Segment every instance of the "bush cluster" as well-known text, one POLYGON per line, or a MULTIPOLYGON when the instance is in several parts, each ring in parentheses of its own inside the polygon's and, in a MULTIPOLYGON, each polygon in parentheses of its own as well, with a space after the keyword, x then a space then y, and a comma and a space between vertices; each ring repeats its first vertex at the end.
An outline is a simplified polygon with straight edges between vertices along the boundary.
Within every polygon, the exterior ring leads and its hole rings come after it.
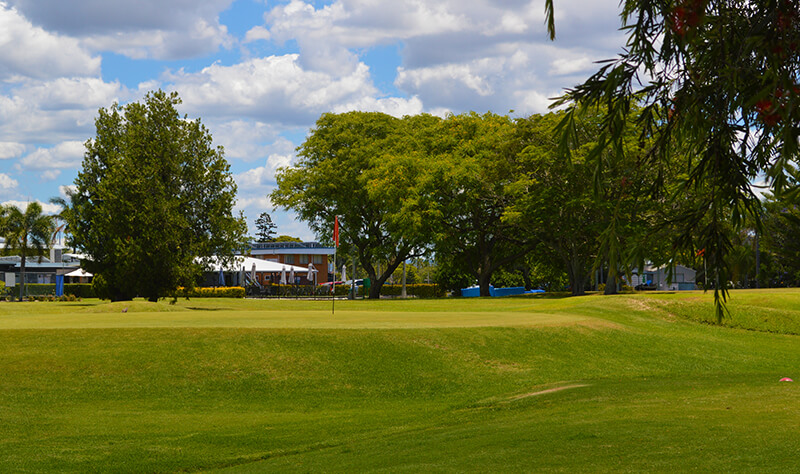
POLYGON ((179 287, 175 294, 169 296, 186 297, 210 297, 233 298, 245 298, 245 288, 241 287, 197 287, 190 289, 179 287))
MULTIPOLYGON (((80 301, 83 299, 71 294, 64 294, 64 295, 57 297, 53 295, 45 295, 29 296, 27 301, 33 301, 56 302, 69 302, 80 301)), ((6 301, 9 301, 11 297, 7 297, 6 301)))
MULTIPOLYGON (((87 283, 73 283, 71 284, 64 284, 64 295, 72 295, 77 298, 95 298, 96 296, 91 284, 87 283)), ((25 284, 27 297, 47 296, 51 296, 55 297, 55 284, 25 284)), ((11 294, 15 293, 12 289, 11 294)))
MULTIPOLYGON (((406 291, 407 295, 422 298, 426 298, 445 297, 445 288, 436 284, 413 284, 411 285, 406 285, 406 291)), ((383 285, 381 289, 381 295, 386 296, 399 296, 402 291, 402 285, 383 285)))

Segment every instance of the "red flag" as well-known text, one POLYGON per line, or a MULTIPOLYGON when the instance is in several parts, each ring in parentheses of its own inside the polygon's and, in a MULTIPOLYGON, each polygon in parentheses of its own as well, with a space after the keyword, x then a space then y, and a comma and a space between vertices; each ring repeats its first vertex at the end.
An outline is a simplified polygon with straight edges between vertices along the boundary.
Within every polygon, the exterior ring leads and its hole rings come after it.
POLYGON ((696 253, 697 256, 704 256, 705 252, 705 248, 698 250, 696 253))
POLYGON ((336 247, 338 248, 339 242, 339 225, 338 216, 335 216, 333 238, 335 246, 336 247))

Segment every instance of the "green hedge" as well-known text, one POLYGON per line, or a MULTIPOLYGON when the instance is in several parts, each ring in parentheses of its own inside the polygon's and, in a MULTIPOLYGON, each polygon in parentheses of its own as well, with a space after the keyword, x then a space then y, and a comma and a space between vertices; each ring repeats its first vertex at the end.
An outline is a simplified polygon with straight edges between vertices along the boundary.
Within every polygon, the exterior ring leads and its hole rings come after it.
POLYGON ((241 287, 196 287, 188 291, 182 287, 178 289, 175 295, 178 297, 210 297, 233 298, 245 298, 245 288, 241 287))
MULTIPOLYGON (((406 286, 406 291, 407 295, 423 298, 445 297, 445 289, 435 284, 411 284, 406 286)), ((397 296, 401 295, 402 289, 402 285, 390 285, 384 284, 381 289, 381 295, 388 296, 397 296)))
MULTIPOLYGON (((92 298, 96 297, 91 284, 85 283, 74 283, 70 284, 64 284, 64 295, 73 295, 80 298, 92 298)), ((55 295, 55 284, 32 284, 25 284, 25 293, 29 296, 46 296, 55 295)), ((7 289, 10 294, 15 296, 19 294, 19 287, 15 286, 7 289)))

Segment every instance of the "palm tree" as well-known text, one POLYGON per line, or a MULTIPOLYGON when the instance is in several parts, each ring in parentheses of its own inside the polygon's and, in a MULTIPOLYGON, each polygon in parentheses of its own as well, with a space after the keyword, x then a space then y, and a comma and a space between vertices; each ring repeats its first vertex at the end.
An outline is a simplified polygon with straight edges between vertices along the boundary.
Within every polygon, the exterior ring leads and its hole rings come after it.
POLYGON ((6 253, 18 253, 21 259, 20 268, 20 287, 19 296, 22 300, 24 293, 26 257, 36 255, 41 256, 47 248, 54 230, 53 216, 42 215, 42 206, 37 202, 30 202, 24 213, 16 206, 4 206, 0 212, 2 219, 2 224, 0 232, 6 239, 6 253))

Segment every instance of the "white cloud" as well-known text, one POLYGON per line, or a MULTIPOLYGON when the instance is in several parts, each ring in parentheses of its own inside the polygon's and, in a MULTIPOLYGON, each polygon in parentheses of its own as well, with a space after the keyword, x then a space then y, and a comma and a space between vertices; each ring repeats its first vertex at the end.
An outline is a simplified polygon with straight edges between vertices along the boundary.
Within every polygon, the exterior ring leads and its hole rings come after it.
POLYGON ((16 189, 18 186, 18 181, 12 178, 8 175, 4 173, 0 173, 0 193, 5 194, 16 189))
MULTIPOLYGON (((540 98, 558 96, 562 90, 579 82, 592 70, 592 61, 613 56, 624 42, 620 32, 617 0, 564 0, 557 2, 557 42, 550 42, 545 32, 543 4, 531 0, 479 1, 444 0, 437 2, 402 0, 388 3, 369 0, 339 0, 317 9, 310 1, 293 0, 287 4, 277 6, 264 16, 271 42, 295 40, 301 49, 297 62, 305 71, 318 71, 343 77, 361 66, 353 52, 375 46, 400 44, 401 65, 393 85, 422 104, 421 110, 492 110, 503 113, 513 108, 521 113, 544 112, 549 104, 540 98)), ((347 110, 349 106, 381 110, 378 95, 371 93, 356 100, 340 101, 333 111, 347 110)), ((406 110, 416 110, 416 105, 408 101, 400 105, 406 110)))
POLYGON ((557 75, 565 75, 591 71, 594 65, 588 57, 584 56, 582 56, 575 58, 557 58, 551 62, 550 74, 557 75))
POLYGON ((107 34, 95 35, 85 38, 82 42, 89 48, 99 51, 113 51, 131 58, 140 59, 152 58, 170 60, 200 56, 214 51, 220 47, 230 48, 234 41, 227 33, 225 25, 213 24, 199 18, 193 25, 182 30, 176 31, 152 30, 144 30, 121 35, 117 31, 107 34))
POLYGON ((465 29, 474 26, 461 6, 470 2, 451 1, 447 2, 425 2, 414 0, 383 2, 356 0, 341 0, 317 10, 313 5, 299 0, 292 0, 289 4, 274 7, 265 17, 273 39, 280 41, 291 39, 307 39, 306 46, 311 47, 320 40, 324 43, 336 43, 346 47, 365 47, 392 40, 465 29))
POLYGON ((61 169, 49 169, 45 170, 42 170, 40 176, 41 180, 44 181, 50 181, 54 180, 59 177, 61 173, 61 169))
POLYGON ((23 169, 38 170, 45 170, 42 177, 53 179, 58 176, 53 176, 51 171, 67 168, 75 168, 79 166, 85 150, 82 142, 76 141, 65 141, 51 148, 39 148, 22 159, 19 164, 23 169))
POLYGON ((135 58, 175 59, 198 56, 216 51, 220 46, 229 47, 233 41, 224 25, 219 24, 219 14, 230 6, 233 0, 140 0, 133 2, 126 0, 83 0, 79 2, 66 2, 62 0, 10 0, 25 17, 49 30, 80 38, 85 45, 97 51, 112 51, 135 58))
MULTIPOLYGON (((52 215, 53 214, 58 214, 61 210, 61 206, 47 202, 43 202, 38 200, 33 200, 41 205, 44 214, 52 215)), ((24 211, 30 203, 32 201, 13 200, 3 201, 2 204, 4 206, 14 206, 24 211)))
POLYGON ((68 198, 69 194, 69 193, 73 193, 77 191, 77 186, 73 185, 62 185, 60 186, 59 187, 59 195, 63 198, 68 198))
POLYGON ((37 144, 88 138, 94 133, 94 120, 100 107, 109 107, 114 101, 123 101, 133 95, 117 82, 107 83, 98 78, 59 78, 47 81, 29 81, 14 88, 10 96, 0 96, 0 137, 22 143, 37 144))
POLYGON ((4 2, 0 2, 0 80, 17 82, 27 78, 50 78, 65 75, 85 76, 98 74, 100 70, 100 57, 91 55, 79 45, 78 41, 73 38, 53 34, 32 24, 15 9, 11 8, 4 2))
MULTIPOLYGON (((279 139, 277 127, 253 120, 234 120, 210 126, 215 144, 224 146, 226 159, 239 159, 247 162, 262 159, 269 154, 270 149, 274 149, 276 145, 274 142, 279 139), (273 142, 270 146, 269 142, 273 142)), ((289 140, 282 139, 291 150, 294 146, 289 140)))
POLYGON ((12 142, 4 142, 0 141, 0 159, 4 160, 11 158, 15 158, 21 155, 25 150, 25 145, 20 143, 12 142))
POLYGON ((452 64, 426 68, 422 68, 408 71, 402 68, 398 72, 396 83, 401 86, 410 89, 419 89, 427 83, 436 83, 443 89, 449 91, 465 87, 481 96, 487 96, 493 93, 492 87, 484 77, 487 68, 496 68, 499 64, 488 65, 488 60, 483 60, 479 63, 473 64, 452 64))
MULTIPOLYGON (((368 66, 361 63, 349 74, 341 76, 315 71, 307 71, 300 65, 296 54, 252 59, 232 66, 212 65, 196 73, 176 72, 166 78, 173 83, 169 87, 179 91, 190 114, 198 113, 204 116, 229 117, 237 119, 248 116, 264 123, 280 123, 286 126, 306 126, 313 123, 322 113, 339 108, 346 104, 357 104, 371 101, 378 105, 377 91, 372 84, 368 66)), ((394 99, 395 105, 384 103, 385 107, 403 108, 405 99, 394 99)), ((416 99, 410 99, 409 109, 416 108, 416 99)))
POLYGON ((335 113, 341 113, 349 111, 369 111, 380 112, 399 117, 419 114, 423 112, 423 105, 421 100, 417 96, 407 99, 393 97, 381 98, 367 97, 363 97, 356 101, 337 105, 331 110, 335 113))
POLYGON ((260 193, 265 194, 270 191, 272 187, 276 186, 275 174, 278 168, 290 166, 294 158, 294 154, 271 154, 267 159, 264 166, 253 168, 234 176, 240 195, 256 194, 260 193))
POLYGON ((244 43, 248 43, 259 40, 270 40, 271 36, 270 32, 265 28, 261 26, 256 26, 247 31, 245 36, 244 43))

